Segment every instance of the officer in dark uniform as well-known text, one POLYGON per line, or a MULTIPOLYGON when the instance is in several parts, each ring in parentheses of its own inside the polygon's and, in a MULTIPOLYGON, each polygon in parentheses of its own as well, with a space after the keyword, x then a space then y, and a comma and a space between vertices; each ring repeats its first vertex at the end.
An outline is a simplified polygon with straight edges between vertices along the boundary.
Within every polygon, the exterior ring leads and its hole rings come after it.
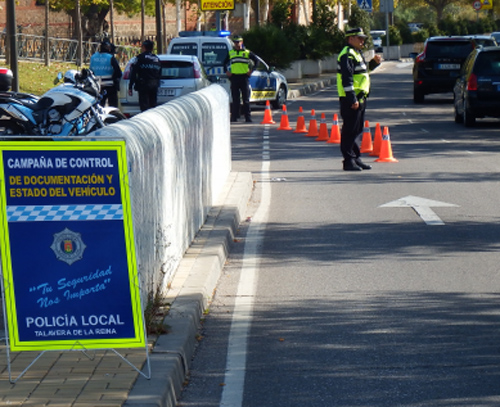
POLYGON ((118 107, 118 97, 119 81, 122 76, 122 72, 118 62, 113 54, 113 45, 109 42, 103 41, 100 46, 99 52, 94 53, 90 60, 90 68, 100 81, 101 93, 102 98, 100 102, 101 106, 105 106, 107 101, 109 106, 118 107))
POLYGON ((341 141, 340 148, 344 159, 342 168, 347 171, 355 171, 368 170, 372 167, 362 162, 360 158, 360 143, 363 131, 366 103, 370 90, 370 81, 369 72, 381 64, 381 55, 376 55, 367 66, 361 51, 364 46, 364 42, 366 38, 362 28, 354 28, 346 32, 347 44, 338 56, 337 86, 340 102, 340 111, 343 122, 341 133, 341 141))
POLYGON ((157 94, 160 82, 161 72, 161 64, 158 56, 152 53, 154 46, 154 42, 147 40, 142 43, 141 49, 142 53, 136 57, 136 62, 132 65, 129 86, 129 95, 133 94, 132 88, 138 92, 139 100, 139 104, 141 112, 157 106, 157 94))
POLYGON ((227 57, 224 62, 224 66, 227 67, 227 75, 231 83, 231 95, 232 99, 231 108, 231 122, 236 122, 239 116, 240 104, 240 92, 243 105, 243 113, 247 122, 252 122, 249 98, 250 100, 249 78, 258 62, 254 53, 244 48, 242 36, 233 37, 234 48, 230 50, 227 57), (252 67, 249 65, 253 62, 252 67))

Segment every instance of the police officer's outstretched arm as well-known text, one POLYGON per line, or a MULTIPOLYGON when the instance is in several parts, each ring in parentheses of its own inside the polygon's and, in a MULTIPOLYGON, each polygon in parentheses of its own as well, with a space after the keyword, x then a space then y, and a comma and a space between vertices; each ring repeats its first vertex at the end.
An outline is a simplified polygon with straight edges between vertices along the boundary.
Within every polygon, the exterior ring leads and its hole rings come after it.
POLYGON ((381 65, 382 59, 380 55, 375 55, 373 59, 369 61, 368 66, 368 70, 371 71, 372 71, 381 65))

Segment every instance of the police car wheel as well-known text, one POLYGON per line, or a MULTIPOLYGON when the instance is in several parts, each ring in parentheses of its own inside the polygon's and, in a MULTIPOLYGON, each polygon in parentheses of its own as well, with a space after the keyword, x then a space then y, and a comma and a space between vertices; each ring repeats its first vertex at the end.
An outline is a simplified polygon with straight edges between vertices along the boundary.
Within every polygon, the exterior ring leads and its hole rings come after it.
POLYGON ((276 96, 276 98, 272 103, 273 108, 278 109, 282 107, 286 102, 286 98, 287 96, 285 87, 282 84, 278 90, 276 96))

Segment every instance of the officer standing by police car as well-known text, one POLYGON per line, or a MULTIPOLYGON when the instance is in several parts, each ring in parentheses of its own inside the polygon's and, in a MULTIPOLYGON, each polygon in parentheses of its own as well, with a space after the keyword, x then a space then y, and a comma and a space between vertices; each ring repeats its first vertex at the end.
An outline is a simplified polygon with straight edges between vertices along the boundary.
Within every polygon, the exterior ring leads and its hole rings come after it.
POLYGON ((141 49, 142 53, 136 57, 136 62, 132 65, 129 84, 129 95, 132 96, 134 88, 138 93, 140 110, 142 112, 150 108, 156 107, 157 103, 157 94, 160 83, 161 71, 161 64, 157 55, 153 54, 154 45, 153 41, 145 40, 142 44, 141 49))
POLYGON ((341 141, 340 148, 344 159, 342 168, 346 171, 354 171, 368 170, 372 167, 362 162, 360 158, 360 145, 363 129, 367 98, 370 92, 370 81, 369 72, 379 66, 381 62, 381 55, 377 55, 366 65, 362 51, 366 37, 362 28, 354 28, 346 32, 347 44, 338 56, 338 62, 337 85, 340 102, 340 111, 343 122, 341 133, 341 141))
POLYGON ((242 36, 236 36, 232 39, 235 46, 229 52, 223 65, 228 68, 226 73, 231 83, 231 95, 232 99, 231 108, 231 122, 236 122, 239 116, 240 104, 240 92, 243 105, 243 112, 246 122, 252 122, 250 107, 250 97, 249 78, 258 62, 254 53, 244 48, 242 36))
POLYGON ((109 106, 118 107, 118 91, 120 78, 122 77, 122 72, 118 62, 113 54, 113 46, 110 42, 102 41, 99 51, 93 54, 90 60, 90 68, 100 81, 101 94, 102 98, 100 102, 101 106, 105 106, 107 100, 109 106))

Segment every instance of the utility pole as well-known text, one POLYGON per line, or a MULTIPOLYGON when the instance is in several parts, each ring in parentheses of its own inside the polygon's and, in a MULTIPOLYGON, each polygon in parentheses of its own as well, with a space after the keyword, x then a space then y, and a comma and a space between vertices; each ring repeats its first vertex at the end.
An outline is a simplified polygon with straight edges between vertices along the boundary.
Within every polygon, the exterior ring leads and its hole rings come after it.
POLYGON ((12 89, 15 93, 19 91, 18 64, 17 40, 16 31, 16 23, 15 4, 15 0, 6 0, 7 26, 7 35, 8 41, 10 48, 10 68, 13 74, 12 89))

